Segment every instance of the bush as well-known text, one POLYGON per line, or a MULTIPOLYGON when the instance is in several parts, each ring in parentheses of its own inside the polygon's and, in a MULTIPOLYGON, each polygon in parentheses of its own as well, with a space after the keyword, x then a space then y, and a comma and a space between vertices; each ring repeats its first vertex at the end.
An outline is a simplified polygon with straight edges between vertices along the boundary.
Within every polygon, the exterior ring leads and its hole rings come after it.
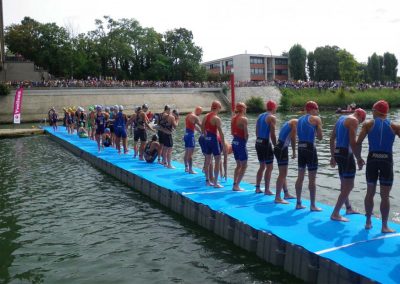
POLYGON ((6 96, 10 94, 10 90, 9 86, 5 85, 4 83, 0 83, 0 96, 6 96))
POLYGON ((247 106, 247 112, 252 113, 260 113, 264 111, 264 103, 262 98, 260 97, 253 97, 253 96, 245 102, 247 106))

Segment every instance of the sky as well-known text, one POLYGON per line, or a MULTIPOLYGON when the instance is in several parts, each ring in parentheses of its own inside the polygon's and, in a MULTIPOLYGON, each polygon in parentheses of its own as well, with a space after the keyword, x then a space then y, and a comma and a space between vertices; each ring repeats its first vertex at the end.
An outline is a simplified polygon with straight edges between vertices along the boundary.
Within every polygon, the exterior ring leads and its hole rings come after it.
POLYGON ((384 52, 394 53, 400 63, 400 1, 396 0, 283 0, 277 1, 261 0, 147 0, 8 0, 3 0, 4 25, 18 24, 26 15, 42 23, 53 22, 75 33, 85 33, 95 28, 94 21, 107 15, 115 19, 130 18, 136 19, 142 27, 153 28, 160 33, 182 27, 192 31, 194 43, 203 49, 203 62, 243 53, 272 55, 280 55, 296 43, 300 44, 309 52, 320 46, 335 45, 352 53, 358 62, 366 62, 374 52, 382 56, 384 52))

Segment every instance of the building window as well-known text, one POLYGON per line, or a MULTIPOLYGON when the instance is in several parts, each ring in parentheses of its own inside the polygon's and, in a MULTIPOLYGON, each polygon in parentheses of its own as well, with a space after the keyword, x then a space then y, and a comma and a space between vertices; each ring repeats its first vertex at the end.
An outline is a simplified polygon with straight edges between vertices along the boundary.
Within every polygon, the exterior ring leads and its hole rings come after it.
POLYGON ((279 70, 275 70, 275 74, 278 75, 288 75, 288 70, 286 69, 277 69, 279 70))
POLYGON ((264 64, 264 58, 260 57, 250 57, 250 64, 264 64))
POLYGON ((288 59, 276 58, 275 61, 275 65, 288 65, 288 59))
POLYGON ((262 68, 251 68, 251 75, 261 75, 265 74, 265 70, 262 68))

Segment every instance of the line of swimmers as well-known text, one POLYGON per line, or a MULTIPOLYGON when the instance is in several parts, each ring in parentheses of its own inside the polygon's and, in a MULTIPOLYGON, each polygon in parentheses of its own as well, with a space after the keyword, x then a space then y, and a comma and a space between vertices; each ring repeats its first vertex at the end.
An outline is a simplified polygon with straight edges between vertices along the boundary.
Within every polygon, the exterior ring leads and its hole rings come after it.
MULTIPOLYGON (((366 112, 358 107, 353 114, 340 116, 330 136, 331 168, 337 165, 341 184, 340 193, 331 216, 331 220, 346 222, 350 220, 340 214, 340 210, 345 204, 346 214, 359 214, 350 206, 349 195, 353 188, 357 165, 361 171, 365 163, 361 156, 362 142, 368 136, 369 150, 366 166, 367 193, 365 199, 366 222, 365 228, 370 229, 377 183, 379 179, 381 197, 382 233, 395 232, 387 226, 390 207, 389 195, 393 182, 393 162, 392 149, 395 136, 400 136, 400 125, 388 120, 389 105, 386 101, 380 100, 374 104, 372 109, 373 119, 365 122, 366 112), (357 128, 363 122, 361 131, 357 138, 357 128)), ((270 189, 270 184, 274 155, 277 161, 279 172, 276 184, 275 203, 288 204, 287 199, 297 198, 295 209, 305 209, 301 197, 305 173, 308 169, 310 200, 310 210, 318 212, 322 209, 316 206, 316 179, 318 167, 318 157, 314 139, 322 140, 322 121, 318 114, 318 104, 312 100, 305 104, 305 114, 296 119, 292 119, 283 123, 278 136, 275 135, 277 103, 270 99, 265 105, 266 111, 259 116, 256 123, 256 140, 255 147, 259 163, 256 179, 255 193, 263 193, 260 186, 263 179, 265 187, 264 194, 275 195, 270 189), (286 180, 289 160, 289 145, 292 149, 292 159, 296 158, 297 149, 298 175, 295 185, 296 197, 289 194, 286 180), (280 195, 284 192, 283 199, 280 195)), ((195 131, 201 132, 199 143, 205 158, 203 170, 207 185, 217 188, 223 187, 219 182, 220 172, 226 179, 227 155, 232 151, 236 162, 234 173, 232 191, 242 191, 240 185, 247 168, 248 120, 246 116, 246 106, 243 102, 236 103, 235 112, 231 120, 231 134, 233 138, 231 146, 226 142, 222 128, 222 121, 218 115, 221 110, 221 102, 213 101, 209 112, 200 120, 202 108, 198 107, 185 117, 185 133, 184 137, 185 149, 184 159, 185 171, 191 174, 195 174, 192 167, 195 144, 195 131), (220 157, 225 157, 223 163, 220 157)), ((117 106, 113 116, 113 123, 116 149, 120 152, 119 139, 123 140, 124 153, 127 153, 127 133, 128 125, 133 125, 134 145, 134 156, 152 163, 156 159, 167 167, 173 169, 171 162, 173 143, 172 135, 179 122, 179 113, 166 106, 163 113, 155 115, 155 127, 150 124, 151 117, 147 115, 148 107, 145 103, 128 118, 123 112, 123 106, 117 106), (151 141, 147 142, 147 130, 157 132, 158 135, 153 135, 151 141)), ((94 134, 100 152, 102 140, 107 138, 107 122, 110 118, 110 114, 99 106, 94 109, 89 109, 89 118, 92 122, 92 132, 89 137, 94 134)))

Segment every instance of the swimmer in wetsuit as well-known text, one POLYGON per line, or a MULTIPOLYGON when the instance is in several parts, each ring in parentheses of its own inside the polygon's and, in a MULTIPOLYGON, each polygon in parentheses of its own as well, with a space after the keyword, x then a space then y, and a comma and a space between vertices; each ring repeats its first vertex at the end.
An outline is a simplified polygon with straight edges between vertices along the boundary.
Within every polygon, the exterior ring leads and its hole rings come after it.
POLYGON ((159 157, 160 151, 160 145, 158 141, 156 140, 158 139, 157 135, 153 135, 151 141, 147 142, 145 148, 144 153, 144 157, 145 161, 149 163, 153 163, 158 156, 158 162, 160 159, 160 155, 159 157))
POLYGON ((365 163, 357 149, 356 136, 358 125, 364 121, 366 117, 366 112, 362 109, 358 107, 353 114, 340 116, 331 134, 330 141, 330 145, 331 157, 330 164, 333 168, 338 164, 339 175, 341 183, 339 196, 335 207, 331 215, 331 220, 346 222, 350 220, 340 215, 340 209, 345 203, 346 209, 346 214, 356 214, 357 212, 352 209, 348 198, 350 193, 354 186, 354 181, 356 170, 356 165, 354 155, 356 156, 358 167, 360 171, 365 163))
POLYGON ((393 182, 393 143, 396 135, 400 137, 400 125, 392 122, 387 118, 389 110, 389 105, 385 100, 380 100, 373 105, 373 119, 369 120, 365 122, 359 135, 357 141, 358 151, 361 151, 362 143, 366 136, 368 136, 369 151, 366 166, 367 193, 364 201, 366 214, 366 221, 365 228, 368 229, 372 228, 371 217, 373 213, 374 201, 373 201, 376 190, 377 182, 379 178, 381 202, 380 209, 382 217, 382 222, 381 233, 391 233, 395 231, 388 226, 388 222, 390 207, 390 203, 389 196, 393 182))
POLYGON ((199 116, 202 112, 202 107, 196 107, 194 112, 187 114, 185 121, 186 128, 183 140, 184 140, 185 148, 184 160, 185 168, 185 172, 192 174, 197 174, 192 170, 193 159, 193 155, 195 147, 195 135, 194 137, 195 130, 201 132, 201 124, 199 116))
POLYGON ((220 136, 221 141, 225 141, 224 136, 221 125, 221 119, 217 116, 222 107, 220 101, 213 101, 211 106, 211 110, 203 119, 201 128, 203 134, 205 138, 204 148, 205 152, 205 166, 204 166, 206 178, 206 184, 209 186, 213 186, 216 188, 222 188, 223 186, 218 183, 218 178, 220 171, 221 152, 222 150, 219 142, 217 137, 220 136), (212 161, 212 155, 213 155, 215 160, 214 175, 213 179, 211 181, 211 176, 208 170, 212 161))
POLYGON ((265 189, 264 194, 269 195, 273 195, 273 192, 270 191, 270 185, 271 175, 273 167, 273 161, 274 157, 273 151, 273 147, 276 143, 275 127, 276 123, 276 119, 275 114, 277 107, 276 101, 270 100, 266 104, 266 112, 260 115, 259 116, 256 123, 256 140, 255 147, 260 166, 257 172, 256 178, 255 193, 262 193, 260 186, 263 177, 264 175, 265 189))
POLYGON ((318 140, 322 140, 322 123, 321 119, 318 115, 318 104, 313 101, 306 102, 305 108, 306 114, 302 116, 298 119, 297 129, 298 143, 298 175, 295 186, 296 188, 296 196, 297 200, 295 209, 303 209, 306 207, 302 205, 301 198, 302 189, 306 167, 308 170, 309 185, 310 197, 310 211, 321 211, 322 209, 316 206, 315 202, 316 194, 316 177, 318 166, 318 160, 317 151, 315 145, 315 136, 318 140))
POLYGON ((291 119, 283 124, 280 130, 277 143, 274 148, 274 154, 278 164, 279 174, 276 183, 275 203, 287 204, 289 203, 285 199, 291 199, 296 198, 289 194, 287 187, 287 180, 286 180, 288 168, 289 158, 289 144, 291 144, 292 152, 292 159, 296 159, 296 146, 297 124, 297 119, 291 119), (284 192, 284 199, 282 199, 281 194, 282 188, 284 192))
POLYGON ((247 168, 247 164, 248 156, 246 144, 248 139, 248 120, 246 116, 246 110, 247 106, 242 102, 238 102, 235 107, 235 114, 231 120, 231 133, 233 137, 232 144, 232 148, 233 152, 236 162, 236 167, 234 171, 234 175, 233 186, 232 191, 244 191, 240 187, 240 183, 244 175, 247 168))
POLYGON ((95 120, 96 126, 96 131, 95 136, 97 143, 99 153, 101 150, 101 140, 103 139, 103 135, 105 130, 106 123, 108 116, 108 115, 102 112, 102 108, 101 106, 97 106, 96 111, 97 111, 95 120))
POLYGON ((114 125, 113 123, 114 128, 115 140, 116 144, 116 148, 119 154, 121 153, 121 137, 122 139, 122 145, 124 150, 124 154, 128 154, 127 143, 127 124, 128 120, 126 114, 123 113, 123 106, 121 105, 119 106, 118 107, 118 112, 115 116, 114 119, 114 125))

